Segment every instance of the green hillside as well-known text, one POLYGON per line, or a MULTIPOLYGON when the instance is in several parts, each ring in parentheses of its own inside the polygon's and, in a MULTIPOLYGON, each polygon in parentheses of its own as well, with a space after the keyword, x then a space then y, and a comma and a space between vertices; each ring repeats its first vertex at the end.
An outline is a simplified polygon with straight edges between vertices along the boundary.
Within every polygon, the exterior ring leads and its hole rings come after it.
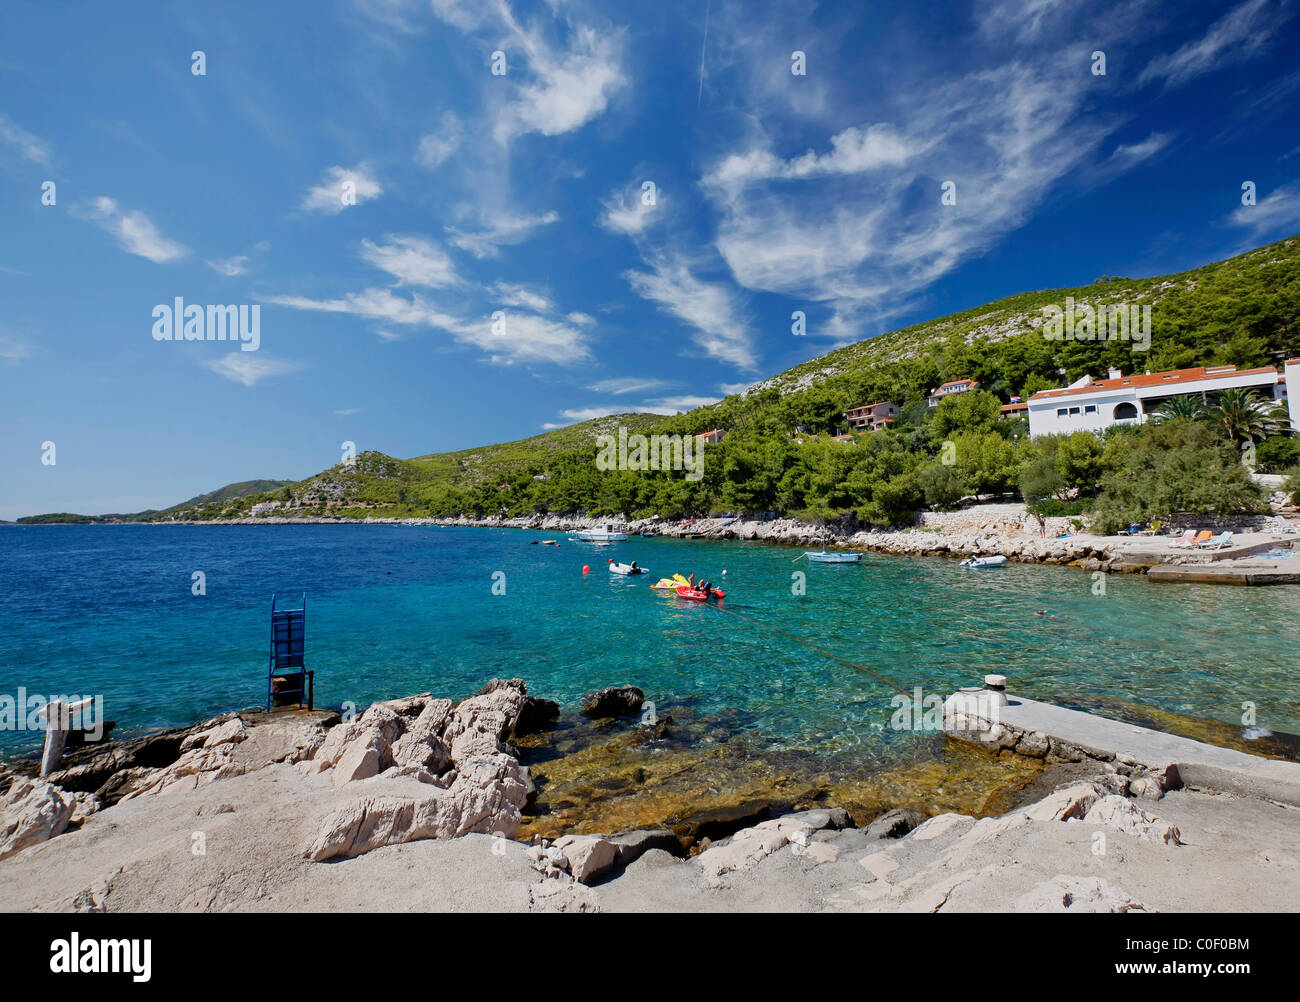
POLYGON ((250 495, 260 495, 292 483, 287 481, 259 479, 230 484, 218 489, 195 497, 162 511, 154 510, 123 514, 86 515, 70 513, 51 513, 25 517, 15 520, 20 524, 95 524, 151 521, 180 518, 212 517, 204 514, 209 509, 226 506, 250 495))
MULTIPOLYGON (((284 514, 367 516, 525 515, 540 512, 677 516, 727 511, 780 511, 810 518, 848 517, 876 525, 898 522, 919 506, 949 506, 970 495, 1022 494, 1031 503, 1129 518, 1146 514, 1131 498, 1115 509, 1105 479, 1147 452, 1086 438, 1058 449, 1054 440, 1027 442, 1025 421, 999 421, 998 406, 1010 399, 1115 367, 1127 373, 1214 364, 1268 365, 1300 354, 1300 237, 1176 275, 1139 279, 1103 277, 1090 286, 1025 293, 834 350, 716 403, 673 417, 621 414, 510 443, 399 461, 376 452, 359 455, 352 470, 338 466, 289 487, 241 499, 225 506, 222 515, 242 514, 258 500, 279 500, 284 514), (688 481, 682 472, 601 472, 595 467, 596 435, 614 433, 621 424, 630 432, 689 435, 723 427, 728 437, 707 449, 702 480, 688 481), (1121 304, 1152 307, 1150 350, 1136 352, 1131 341, 1048 340, 1041 331, 1044 305, 1065 305, 1066 296, 1098 308, 1121 304), (845 408, 890 399, 903 409, 894 429, 843 443, 829 437, 843 428, 845 408), (924 398, 935 386, 957 377, 977 379, 982 390, 931 409, 924 398)), ((1196 429, 1163 443, 1165 448, 1194 450, 1189 462, 1211 465, 1184 479, 1230 480, 1218 494, 1160 493, 1163 506, 1249 508, 1257 500, 1234 453, 1244 444, 1232 421, 1206 411, 1196 429), (1226 430, 1203 437, 1216 422, 1226 430)), ((1297 463, 1295 444, 1273 425, 1246 437, 1258 445, 1258 468, 1278 470, 1297 463)))

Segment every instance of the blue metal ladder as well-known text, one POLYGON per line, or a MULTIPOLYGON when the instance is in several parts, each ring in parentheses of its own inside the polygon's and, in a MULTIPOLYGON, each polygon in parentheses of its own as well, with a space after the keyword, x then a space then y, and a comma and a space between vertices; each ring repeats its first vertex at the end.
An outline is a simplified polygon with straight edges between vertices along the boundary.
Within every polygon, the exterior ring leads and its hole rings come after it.
POLYGON ((305 669, 305 628, 306 594, 303 592, 301 608, 276 610, 276 594, 273 594, 271 610, 271 634, 268 679, 267 712, 271 711, 273 698, 282 705, 295 701, 301 707, 305 701, 308 709, 312 709, 314 702, 314 672, 305 669))

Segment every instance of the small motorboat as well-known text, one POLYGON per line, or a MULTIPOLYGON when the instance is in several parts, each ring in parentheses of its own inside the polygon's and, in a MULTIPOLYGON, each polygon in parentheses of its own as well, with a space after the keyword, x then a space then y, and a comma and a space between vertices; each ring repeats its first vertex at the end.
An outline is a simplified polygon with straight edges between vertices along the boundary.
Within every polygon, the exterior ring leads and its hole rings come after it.
POLYGON ((804 555, 812 562, 827 563, 858 563, 861 559, 862 553, 854 551, 833 551, 829 552, 823 549, 822 551, 806 551, 804 555))
POLYGON ((628 539, 628 533, 617 530, 611 525, 608 524, 602 527, 577 531, 570 539, 578 541, 598 543, 607 542, 623 541, 628 539))
POLYGON ((979 568, 1003 566, 1007 562, 1007 558, 1002 555, 995 555, 984 557, 975 557, 967 558, 961 561, 960 566, 974 569, 979 568))
POLYGON ((648 573, 647 568, 638 566, 636 567, 629 563, 624 563, 616 562, 611 558, 608 562, 608 568, 611 573, 622 575, 634 575, 648 573))
POLYGON ((725 598, 725 593, 717 589, 711 589, 709 593, 696 589, 689 588, 688 586, 677 586, 675 590, 678 597, 681 598, 694 601, 705 601, 712 597, 720 599, 725 598))

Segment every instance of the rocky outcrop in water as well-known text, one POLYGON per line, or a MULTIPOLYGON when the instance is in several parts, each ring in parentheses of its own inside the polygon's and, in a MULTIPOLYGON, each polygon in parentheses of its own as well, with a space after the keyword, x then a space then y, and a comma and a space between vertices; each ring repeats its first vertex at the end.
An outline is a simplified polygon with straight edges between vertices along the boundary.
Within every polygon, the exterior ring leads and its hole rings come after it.
POLYGON ((639 714, 645 700, 643 691, 636 686, 626 685, 617 687, 608 687, 584 696, 581 711, 583 715, 593 718, 606 718, 622 716, 633 716, 639 714))

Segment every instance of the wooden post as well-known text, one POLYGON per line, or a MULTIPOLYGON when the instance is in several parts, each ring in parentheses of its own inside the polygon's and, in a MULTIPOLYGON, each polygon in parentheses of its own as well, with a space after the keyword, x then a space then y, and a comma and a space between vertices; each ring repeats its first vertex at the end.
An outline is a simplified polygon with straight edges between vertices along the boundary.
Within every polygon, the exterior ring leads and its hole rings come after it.
POLYGON ((48 704, 38 712, 38 717, 44 717, 46 732, 40 767, 40 777, 46 777, 56 769, 65 746, 68 733, 68 727, 74 715, 80 713, 93 704, 93 699, 88 698, 74 704, 67 704, 61 701, 55 701, 48 704))

